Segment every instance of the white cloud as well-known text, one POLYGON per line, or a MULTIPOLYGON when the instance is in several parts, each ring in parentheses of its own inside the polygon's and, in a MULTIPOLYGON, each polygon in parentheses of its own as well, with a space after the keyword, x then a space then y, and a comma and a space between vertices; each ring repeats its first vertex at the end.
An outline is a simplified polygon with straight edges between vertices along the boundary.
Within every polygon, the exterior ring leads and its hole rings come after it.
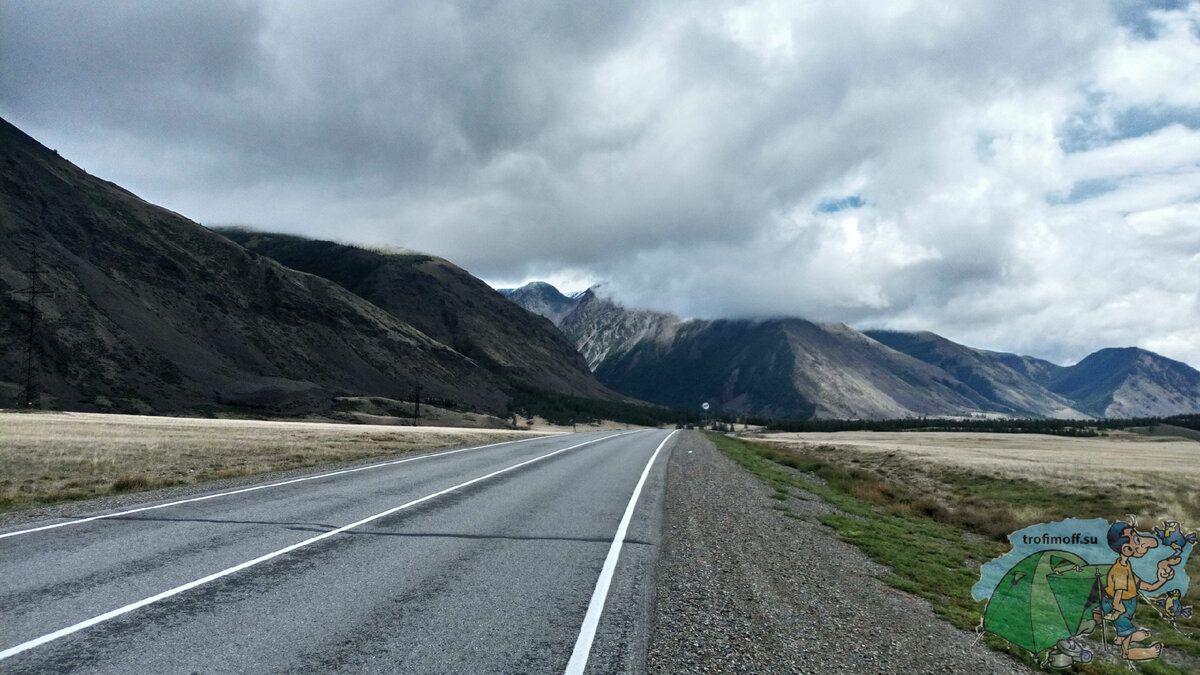
POLYGON ((1095 71, 1095 86, 1113 98, 1116 104, 1125 107, 1163 105, 1182 107, 1200 107, 1200 5, 1193 3, 1181 10, 1151 12, 1151 18, 1157 29, 1153 39, 1148 39, 1126 30, 1119 39, 1097 53, 1097 65, 1095 71))
POLYGON ((1181 168, 1200 168, 1200 131, 1191 130, 1179 124, 1173 124, 1150 134, 1118 141, 1106 146, 1067 156, 1062 164, 1067 176, 1073 181, 1078 181, 1175 172, 1181 168))

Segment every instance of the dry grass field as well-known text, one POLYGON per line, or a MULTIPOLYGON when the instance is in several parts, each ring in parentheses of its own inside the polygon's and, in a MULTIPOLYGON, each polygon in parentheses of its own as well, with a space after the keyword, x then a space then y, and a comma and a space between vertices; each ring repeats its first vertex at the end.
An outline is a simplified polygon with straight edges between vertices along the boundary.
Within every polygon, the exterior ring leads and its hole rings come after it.
MULTIPOLYGON (((776 489, 777 508, 790 516, 795 500, 823 499, 837 510, 819 516, 820 522, 888 568, 884 579, 894 587, 929 600, 936 614, 967 631, 980 626, 984 606, 971 596, 983 564, 1012 550, 1008 535, 1027 526, 1066 518, 1124 520, 1132 513, 1144 530, 1165 519, 1180 521, 1186 531, 1200 528, 1200 441, 1119 433, 1091 438, 958 432, 843 432, 839 433, 752 433, 754 442, 713 433, 719 448, 776 489)), ((1138 664, 1140 673, 1200 673, 1200 614, 1178 619, 1174 627, 1155 610, 1139 608, 1138 619, 1164 647, 1163 659, 1138 664)), ((1130 671, 1092 636, 1087 643, 1093 653, 1104 657, 1071 672, 1113 674, 1130 671)), ((1191 581, 1182 606, 1200 606, 1200 556, 1191 555, 1184 568, 1191 581)), ((993 634, 983 640, 1037 670, 1038 660, 993 634)))
MULTIPOLYGON (((760 438, 786 448, 849 460, 906 483, 927 483, 921 476, 952 473, 1024 481, 1075 492, 1122 495, 1136 502, 1155 504, 1154 512, 1138 514, 1147 519, 1170 517, 1188 519, 1193 527, 1200 525, 1200 442, 1181 438, 1143 436, 1119 431, 1091 439, 1030 434, 999 434, 956 432, 843 432, 764 434, 760 438)), ((1035 519, 1043 514, 1017 512, 1018 520, 1035 519)))
POLYGON ((121 492, 161 487, 334 462, 514 439, 546 434, 542 432, 477 429, 359 425, 329 423, 179 418, 78 413, 0 413, 0 511, 121 492))

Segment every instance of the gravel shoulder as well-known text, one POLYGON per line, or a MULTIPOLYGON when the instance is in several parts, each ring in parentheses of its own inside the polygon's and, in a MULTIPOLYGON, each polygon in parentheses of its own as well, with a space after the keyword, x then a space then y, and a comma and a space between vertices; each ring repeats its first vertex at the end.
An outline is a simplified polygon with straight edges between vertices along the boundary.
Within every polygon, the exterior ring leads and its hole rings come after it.
POLYGON ((858 549, 841 541, 816 518, 833 507, 816 498, 790 500, 792 517, 773 507, 780 505, 768 487, 724 456, 702 435, 689 431, 680 440, 669 461, 662 547, 657 570, 655 623, 648 653, 649 673, 962 673, 1025 673, 1031 671, 974 641, 974 635, 954 628, 936 617, 924 601, 891 588, 880 579, 887 571, 858 549))

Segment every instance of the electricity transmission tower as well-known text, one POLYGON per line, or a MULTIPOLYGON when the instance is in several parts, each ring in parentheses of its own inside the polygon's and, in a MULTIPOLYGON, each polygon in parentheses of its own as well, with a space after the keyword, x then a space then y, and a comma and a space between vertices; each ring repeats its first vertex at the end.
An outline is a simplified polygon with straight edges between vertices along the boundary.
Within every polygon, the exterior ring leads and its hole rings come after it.
MULTIPOLYGON (((30 281, 30 286, 13 292, 13 296, 28 296, 28 329, 26 334, 24 368, 24 383, 17 402, 18 408, 29 409, 40 406, 40 396, 38 374, 35 364, 35 344, 39 314, 37 303, 38 297, 52 295, 51 291, 40 289, 39 246, 39 237, 35 235, 28 251, 30 262, 29 268, 24 270, 30 281)), ((40 215, 39 224, 40 230, 44 232, 46 205, 43 199, 40 205, 40 215)))

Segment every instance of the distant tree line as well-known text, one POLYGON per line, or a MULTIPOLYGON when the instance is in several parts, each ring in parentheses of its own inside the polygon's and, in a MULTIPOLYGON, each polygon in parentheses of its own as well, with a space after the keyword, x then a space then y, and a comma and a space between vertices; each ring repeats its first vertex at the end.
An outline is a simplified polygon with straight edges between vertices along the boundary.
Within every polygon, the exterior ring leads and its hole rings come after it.
POLYGON ((719 413, 708 416, 701 413, 636 403, 578 397, 519 384, 514 386, 507 415, 528 419, 536 416, 558 425, 583 424, 605 420, 644 426, 669 426, 690 427, 711 424, 714 429, 731 431, 751 425, 764 428, 769 431, 802 432, 875 431, 949 431, 1053 435, 1079 437, 1097 437, 1108 431, 1138 427, 1151 427, 1164 424, 1200 431, 1200 414, 1159 417, 1117 418, 1084 420, 1074 419, 1019 418, 965 418, 953 419, 924 417, 878 420, 832 419, 779 419, 764 417, 742 417, 719 413))
POLYGON ((1120 418, 1089 420, 1026 418, 977 419, 910 418, 883 420, 811 419, 803 420, 781 420, 761 419, 749 421, 769 430, 795 432, 882 431, 967 431, 997 433, 1030 433, 1066 436, 1092 437, 1100 435, 1105 431, 1167 424, 1200 431, 1200 415, 1177 415, 1166 417, 1120 418))
POLYGON ((693 424, 700 422, 700 415, 663 407, 619 401, 585 398, 543 390, 525 385, 516 385, 508 407, 509 414, 528 419, 536 416, 558 425, 582 424, 606 420, 642 426, 655 426, 693 424))

